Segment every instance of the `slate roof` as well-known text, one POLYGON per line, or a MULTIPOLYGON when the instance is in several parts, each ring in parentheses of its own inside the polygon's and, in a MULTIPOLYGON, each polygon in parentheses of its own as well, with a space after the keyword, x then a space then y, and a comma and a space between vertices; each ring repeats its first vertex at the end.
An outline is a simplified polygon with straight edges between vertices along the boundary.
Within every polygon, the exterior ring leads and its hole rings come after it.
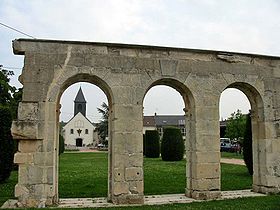
POLYGON ((80 86, 80 88, 78 92, 74 101, 74 102, 85 103, 86 103, 86 101, 82 90, 80 86))
MULTIPOLYGON (((185 125, 185 116, 183 115, 155 115, 151 116, 144 116, 143 119, 143 126, 145 127, 168 126, 172 126, 185 125)), ((226 127, 227 123, 227 120, 223 120, 225 121, 220 121, 220 127, 226 127)))
POLYGON ((155 121, 156 126, 175 125, 173 126, 181 125, 185 125, 185 116, 183 115, 156 115, 155 117, 154 115, 155 121))

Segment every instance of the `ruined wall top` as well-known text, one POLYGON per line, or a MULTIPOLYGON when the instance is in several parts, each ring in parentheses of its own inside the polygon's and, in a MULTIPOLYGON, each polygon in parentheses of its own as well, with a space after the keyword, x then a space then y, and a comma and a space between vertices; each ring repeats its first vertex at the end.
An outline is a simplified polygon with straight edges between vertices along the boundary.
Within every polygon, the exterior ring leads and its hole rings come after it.
POLYGON ((109 43, 95 42, 72 41, 60 40, 31 39, 30 39, 17 39, 13 41, 13 50, 14 54, 23 55, 27 52, 33 52, 47 54, 60 54, 66 53, 70 46, 72 50, 77 53, 100 54, 104 54, 117 56, 118 55, 122 56, 152 58, 165 58, 183 60, 191 60, 212 61, 219 60, 231 63, 243 63, 276 67, 280 67, 280 57, 274 56, 255 54, 223 51, 207 50, 197 49, 181 48, 157 46, 140 45, 132 44, 109 43))

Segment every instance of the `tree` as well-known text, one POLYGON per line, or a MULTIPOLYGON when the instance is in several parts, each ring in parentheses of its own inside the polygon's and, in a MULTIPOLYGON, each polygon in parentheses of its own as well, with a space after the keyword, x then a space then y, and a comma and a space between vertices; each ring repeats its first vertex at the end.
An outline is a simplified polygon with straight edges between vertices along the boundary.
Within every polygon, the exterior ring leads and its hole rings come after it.
POLYGON ((10 81, 9 76, 10 76, 14 75, 13 71, 4 70, 2 65, 0 65, 0 105, 5 106, 9 106, 12 101, 12 94, 15 92, 16 88, 12 86, 10 86, 9 81, 10 81))
POLYGON ((13 168, 14 145, 14 141, 13 141, 10 129, 11 128, 12 118, 11 113, 9 108, 7 107, 0 106, 0 120, 1 118, 0 127, 0 177, 0 183, 3 182, 7 179, 8 179, 13 168))
POLYGON ((163 134, 161 146, 161 156, 163 161, 178 161, 183 159, 184 151, 185 150, 184 143, 180 129, 175 127, 168 127, 163 129, 163 134))
POLYGON ((160 154, 160 138, 159 134, 157 130, 146 130, 145 135, 145 156, 149 158, 158 158, 160 154))
MULTIPOLYGON (((21 100, 22 96, 22 88, 18 89, 18 90, 14 87, 9 84, 10 80, 9 77, 14 75, 13 71, 11 71, 4 69, 2 65, 0 65, 0 107, 2 111, 5 110, 8 112, 12 119, 16 119, 17 117, 17 113, 18 105, 21 100)), ((0 145, 1 148, 4 147, 6 148, 3 150, 11 149, 11 154, 9 153, 12 157, 17 150, 18 146, 18 142, 17 141, 13 141, 12 138, 10 134, 11 124, 6 118, 0 118, 0 124, 2 125, 8 122, 9 126, 5 126, 1 128, 3 129, 7 129, 0 132, 1 136, 0 145), (9 145, 13 145, 13 148, 9 148, 7 145, 7 140, 8 142, 11 141, 13 142, 8 143, 9 145)), ((18 167, 18 165, 14 164, 12 164, 15 171, 18 167)), ((9 151, 2 151, 2 149, 0 149, 1 154, 2 153, 7 152, 9 151)), ((6 157, 9 158, 9 156, 6 157)))
POLYGON ((109 107, 104 101, 101 106, 101 108, 97 108, 98 112, 102 114, 102 119, 98 124, 97 122, 95 131, 97 131, 101 139, 103 144, 108 145, 108 141, 107 141, 106 137, 108 137, 108 125, 109 111, 109 107))
POLYGON ((18 105, 22 98, 22 88, 17 89, 9 84, 10 80, 9 77, 14 75, 13 71, 11 71, 4 69, 2 65, 0 65, 0 106, 8 107, 10 110, 12 115, 12 119, 16 119, 17 117, 17 113, 18 105))
POLYGON ((64 153, 65 147, 65 143, 64 138, 60 133, 59 135, 59 155, 63 153, 64 153))
POLYGON ((243 158, 247 168, 250 175, 253 175, 253 161, 252 144, 252 134, 251 119, 251 115, 250 112, 247 116, 246 114, 246 124, 245 128, 246 128, 244 133, 243 148, 243 158))
POLYGON ((237 112, 232 113, 231 115, 232 116, 228 118, 226 127, 225 136, 225 137, 238 140, 242 143, 245 129, 246 119, 246 115, 243 115, 241 111, 241 110, 238 109, 237 112))
POLYGON ((146 153, 145 148, 145 134, 143 134, 143 155, 145 156, 146 153))

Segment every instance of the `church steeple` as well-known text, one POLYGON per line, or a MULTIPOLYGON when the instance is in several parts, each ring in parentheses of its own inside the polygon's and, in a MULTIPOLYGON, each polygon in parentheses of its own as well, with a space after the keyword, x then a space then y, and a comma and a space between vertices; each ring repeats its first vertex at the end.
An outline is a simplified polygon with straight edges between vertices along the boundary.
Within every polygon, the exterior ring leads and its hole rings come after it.
POLYGON ((80 88, 78 92, 74 101, 74 116, 80 112, 85 116, 86 116, 86 101, 82 90, 80 86, 80 88))

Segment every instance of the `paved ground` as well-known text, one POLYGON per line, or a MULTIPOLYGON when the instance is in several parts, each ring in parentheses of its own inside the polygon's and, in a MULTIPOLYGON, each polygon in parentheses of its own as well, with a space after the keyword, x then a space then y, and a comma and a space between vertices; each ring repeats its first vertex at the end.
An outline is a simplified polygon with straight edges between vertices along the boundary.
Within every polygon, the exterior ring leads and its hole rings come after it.
POLYGON ((228 158, 221 158, 221 163, 235 164, 238 165, 245 165, 244 160, 242 159, 238 159, 230 158, 232 159, 228 158))
MULTIPOLYGON (((89 208, 111 207, 128 206, 124 204, 120 205, 112 204, 113 203, 108 203, 106 198, 71 198, 69 199, 60 199, 60 202, 57 208, 86 208, 91 207, 89 208)), ((165 195, 159 195, 145 196, 144 201, 144 205, 158 205, 176 203, 182 203, 203 202, 207 202, 204 200, 197 200, 187 197, 183 194, 169 194, 165 195)), ((267 196, 259 193, 255 193, 250 190, 238 190, 236 191, 221 191, 221 198, 217 200, 233 199, 245 197, 267 196)), ((18 202, 15 200, 9 200, 0 208, 14 208, 18 202)), ((137 206, 129 204, 129 206, 137 206)), ((41 208, 45 207, 43 204, 41 208)))
MULTIPOLYGON (((69 208, 69 207, 73 208, 86 207, 107 207, 120 206, 122 205, 117 205, 110 203, 107 202, 106 198, 97 198, 93 199, 87 198, 83 198, 85 199, 61 199, 58 207, 61 208, 65 207, 69 208)), ((200 202, 204 202, 206 201, 196 200, 187 197, 183 194, 170 194, 168 195, 161 195, 145 196, 144 203, 144 205, 158 205, 176 203, 185 203, 200 202)), ((255 193, 250 190, 239 190, 237 191, 223 191, 220 200, 228 199, 232 199, 244 197, 248 197, 265 196, 264 194, 255 193)), ((127 205, 123 205, 121 206, 125 206, 127 205)))

